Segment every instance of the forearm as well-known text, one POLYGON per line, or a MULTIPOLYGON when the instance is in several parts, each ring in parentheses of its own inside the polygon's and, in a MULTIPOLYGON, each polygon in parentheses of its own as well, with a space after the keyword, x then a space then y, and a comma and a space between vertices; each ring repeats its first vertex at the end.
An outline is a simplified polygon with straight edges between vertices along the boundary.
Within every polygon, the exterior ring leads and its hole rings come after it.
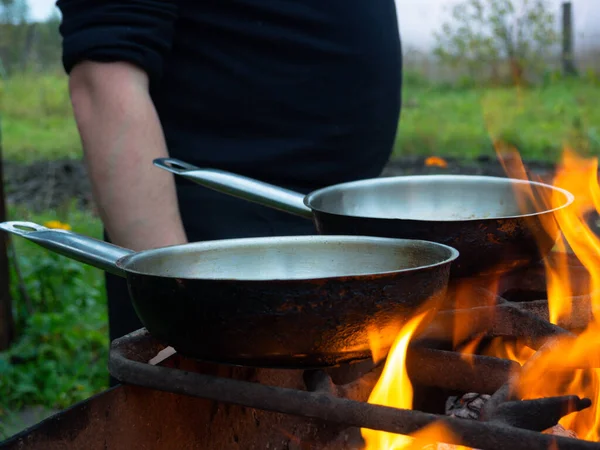
MULTIPOLYGON (((81 68, 76 68, 71 76, 71 94, 76 121, 83 144, 85 159, 93 189, 94 198, 105 226, 111 239, 115 244, 137 250, 184 243, 186 238, 180 217, 173 176, 167 172, 155 168, 152 164, 152 159, 168 156, 161 126, 148 92, 146 82, 140 72, 125 65, 113 65, 111 70, 104 70, 105 65, 91 78, 77 72, 81 68)), ((90 70, 85 67, 80 71, 90 70)))

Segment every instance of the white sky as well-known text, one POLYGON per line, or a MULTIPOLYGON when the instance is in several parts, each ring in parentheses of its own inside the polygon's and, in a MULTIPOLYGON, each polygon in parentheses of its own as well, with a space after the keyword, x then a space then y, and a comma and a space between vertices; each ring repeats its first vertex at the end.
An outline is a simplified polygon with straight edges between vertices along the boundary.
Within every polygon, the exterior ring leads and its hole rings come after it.
MULTIPOLYGON (((426 49, 433 43, 432 32, 437 30, 448 15, 446 8, 456 2, 456 0, 396 0, 401 34, 405 46, 426 49)), ((576 46, 595 46, 600 44, 600 0, 573 0, 576 40, 576 46)), ((55 0, 29 0, 32 15, 32 19, 44 19, 55 9, 55 0)), ((560 13, 560 6, 563 0, 550 0, 555 6, 557 13, 560 13)))

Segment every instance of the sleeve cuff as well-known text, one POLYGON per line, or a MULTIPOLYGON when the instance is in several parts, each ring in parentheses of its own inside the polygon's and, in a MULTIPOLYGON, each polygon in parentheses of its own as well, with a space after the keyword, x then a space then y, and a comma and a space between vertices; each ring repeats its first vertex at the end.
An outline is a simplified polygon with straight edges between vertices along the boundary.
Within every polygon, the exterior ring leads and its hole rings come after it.
POLYGON ((56 3, 62 14, 60 32, 63 38, 63 50, 62 63, 66 72, 70 73, 74 66, 81 61, 88 60, 103 62, 112 62, 121 61, 133 63, 147 72, 152 83, 162 76, 164 56, 170 51, 174 30, 174 23, 177 17, 177 6, 174 1, 162 0, 132 0, 126 1, 104 0, 91 1, 87 0, 60 0, 56 3))

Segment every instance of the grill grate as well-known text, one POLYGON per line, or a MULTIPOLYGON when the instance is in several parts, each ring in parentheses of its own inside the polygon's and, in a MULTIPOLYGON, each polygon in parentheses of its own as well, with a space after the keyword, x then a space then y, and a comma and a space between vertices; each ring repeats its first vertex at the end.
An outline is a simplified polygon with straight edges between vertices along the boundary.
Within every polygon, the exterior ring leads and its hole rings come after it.
POLYGON ((512 377, 519 377, 521 366, 513 361, 475 354, 467 360, 462 354, 444 348, 453 340, 456 323, 468 324, 468 332, 462 338, 478 336, 482 338, 507 337, 519 338, 539 353, 551 349, 557 336, 573 334, 566 329, 584 328, 591 316, 590 303, 585 295, 573 297, 575 315, 559 327, 548 322, 548 302, 542 298, 517 302, 516 287, 523 291, 543 293, 545 289, 544 268, 540 265, 504 277, 498 285, 498 292, 512 296, 510 301, 485 289, 490 280, 473 283, 473 291, 481 296, 474 301, 479 305, 458 309, 451 288, 448 298, 450 307, 439 312, 428 327, 412 341, 407 357, 407 368, 411 381, 417 385, 467 393, 487 394, 479 407, 481 415, 479 421, 414 410, 405 410, 369 404, 365 400, 380 374, 383 364, 376 365, 369 361, 360 362, 340 369, 304 371, 305 390, 280 387, 225 377, 185 371, 148 362, 165 348, 142 329, 114 341, 111 349, 109 367, 111 374, 123 382, 148 388, 275 412, 315 419, 338 425, 346 443, 349 435, 356 437, 358 428, 368 428, 395 433, 410 434, 433 422, 441 421, 453 431, 457 441, 447 443, 464 445, 483 450, 507 449, 520 450, 549 449, 600 449, 600 444, 573 438, 548 434, 540 432, 556 425, 562 416, 589 407, 591 400, 570 396, 521 401, 510 397, 508 387, 512 377))

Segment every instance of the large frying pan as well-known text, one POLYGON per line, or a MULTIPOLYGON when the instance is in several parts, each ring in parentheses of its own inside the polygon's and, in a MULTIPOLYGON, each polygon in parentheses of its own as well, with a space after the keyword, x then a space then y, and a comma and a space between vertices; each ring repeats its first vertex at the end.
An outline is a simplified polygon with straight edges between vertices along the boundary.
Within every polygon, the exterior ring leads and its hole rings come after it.
POLYGON ((369 179, 339 184, 314 191, 307 196, 246 177, 215 169, 202 169, 173 158, 161 158, 154 161, 156 166, 204 186, 218 191, 313 220, 318 233, 324 235, 356 235, 425 240, 439 242, 457 249, 461 256, 452 264, 451 278, 500 273, 515 267, 539 261, 552 249, 559 235, 559 229, 553 214, 555 210, 566 207, 574 201, 573 195, 562 189, 541 183, 500 177, 451 175, 406 176, 369 179), (556 209, 549 206, 551 195, 559 205, 556 209))
POLYGON ((369 340, 375 337, 381 347, 377 351, 386 351, 404 322, 423 307, 435 311, 447 288, 450 265, 459 255, 455 249, 438 243, 370 237, 332 236, 275 237, 222 240, 188 244, 137 252, 64 230, 52 230, 30 222, 0 222, 0 229, 23 237, 53 251, 126 278, 133 306, 142 323, 155 338, 186 356, 214 362, 263 367, 324 367, 371 356, 369 340))

